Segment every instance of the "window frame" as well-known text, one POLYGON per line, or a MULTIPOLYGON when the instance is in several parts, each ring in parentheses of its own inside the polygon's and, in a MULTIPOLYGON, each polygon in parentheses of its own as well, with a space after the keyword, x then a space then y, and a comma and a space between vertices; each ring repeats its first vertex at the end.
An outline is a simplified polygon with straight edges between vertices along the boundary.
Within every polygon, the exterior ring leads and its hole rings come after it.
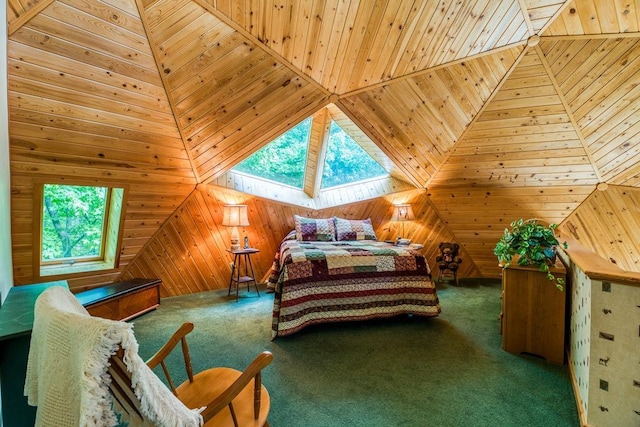
POLYGON ((39 181, 34 183, 34 219, 33 254, 34 277, 52 279, 67 277, 94 272, 102 272, 118 268, 120 260, 120 250, 122 243, 126 205, 127 186, 83 181, 73 181, 49 179, 39 181), (101 247, 101 254, 97 257, 77 257, 44 261, 42 257, 42 250, 44 194, 44 187, 47 184, 74 186, 86 186, 107 188, 101 247))

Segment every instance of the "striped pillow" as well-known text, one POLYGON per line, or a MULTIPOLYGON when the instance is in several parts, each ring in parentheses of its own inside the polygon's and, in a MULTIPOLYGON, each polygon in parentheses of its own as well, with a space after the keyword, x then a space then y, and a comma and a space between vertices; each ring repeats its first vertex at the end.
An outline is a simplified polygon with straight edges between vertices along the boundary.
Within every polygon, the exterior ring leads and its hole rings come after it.
POLYGON ((370 218, 363 220, 350 220, 337 217, 334 217, 336 230, 336 240, 340 241, 365 240, 377 240, 370 218))
POLYGON ((296 232, 296 239, 299 241, 335 241, 335 227, 333 218, 324 218, 320 219, 301 217, 303 216, 294 215, 295 228, 296 232))

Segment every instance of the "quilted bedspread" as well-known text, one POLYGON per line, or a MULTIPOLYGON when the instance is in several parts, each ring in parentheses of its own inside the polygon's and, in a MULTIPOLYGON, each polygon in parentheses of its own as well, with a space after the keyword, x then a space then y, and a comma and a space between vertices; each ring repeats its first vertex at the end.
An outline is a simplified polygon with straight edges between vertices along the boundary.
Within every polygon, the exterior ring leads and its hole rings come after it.
POLYGON ((285 240, 275 258, 268 285, 275 291, 273 313, 272 338, 294 333, 311 324, 329 322, 387 317, 408 313, 432 317, 440 314, 440 305, 427 263, 423 255, 409 248, 372 240, 326 242, 285 240))

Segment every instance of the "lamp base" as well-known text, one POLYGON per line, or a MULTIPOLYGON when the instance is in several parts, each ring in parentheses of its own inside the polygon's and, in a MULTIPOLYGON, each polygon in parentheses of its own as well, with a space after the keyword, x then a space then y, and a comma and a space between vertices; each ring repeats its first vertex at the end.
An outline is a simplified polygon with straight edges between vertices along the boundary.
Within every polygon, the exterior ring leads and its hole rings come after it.
POLYGON ((235 225, 232 229, 231 237, 230 239, 231 243, 230 250, 235 251, 241 250, 240 249, 240 240, 238 230, 236 226, 235 225))
POLYGON ((242 249, 239 243, 239 239, 231 239, 231 241, 230 250, 235 251, 242 249))

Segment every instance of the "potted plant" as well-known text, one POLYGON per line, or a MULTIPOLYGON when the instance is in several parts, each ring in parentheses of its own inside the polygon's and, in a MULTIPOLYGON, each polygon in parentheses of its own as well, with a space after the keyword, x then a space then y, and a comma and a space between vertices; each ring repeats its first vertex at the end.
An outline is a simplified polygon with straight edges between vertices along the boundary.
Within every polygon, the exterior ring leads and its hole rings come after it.
MULTIPOLYGON (((511 229, 505 228, 504 234, 496 245, 494 252, 503 268, 507 268, 511 265, 513 258, 517 255, 517 264, 523 266, 535 266, 546 274, 547 279, 553 281, 558 289, 563 290, 564 279, 555 277, 549 268, 555 264, 557 248, 560 244, 554 233, 558 224, 542 225, 535 219, 520 219, 510 223, 511 229)), ((569 246, 563 241, 562 245, 565 249, 569 246)))

